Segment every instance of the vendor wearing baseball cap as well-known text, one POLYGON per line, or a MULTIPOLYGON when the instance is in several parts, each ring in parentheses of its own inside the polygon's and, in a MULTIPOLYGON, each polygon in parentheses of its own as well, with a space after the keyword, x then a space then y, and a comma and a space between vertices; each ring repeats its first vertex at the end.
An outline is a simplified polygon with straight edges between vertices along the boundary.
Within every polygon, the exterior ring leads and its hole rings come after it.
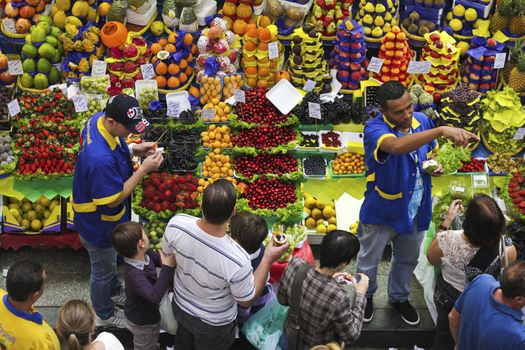
POLYGON ((162 153, 155 152, 156 144, 150 141, 135 145, 130 150, 123 139, 131 133, 143 133, 149 125, 142 112, 137 100, 131 96, 121 94, 110 98, 105 111, 93 115, 84 125, 80 141, 80 149, 77 158, 73 182, 72 206, 75 214, 74 223, 80 235, 82 243, 89 253, 91 264, 90 292, 91 300, 97 316, 96 321, 97 326, 112 326, 122 328, 126 327, 125 318, 122 311, 115 309, 114 304, 123 304, 123 291, 116 270, 116 253, 111 244, 111 233, 118 224, 130 220, 131 209, 130 196, 135 188, 148 173, 158 170, 163 160, 162 153), (147 157, 134 174, 130 154, 147 157))

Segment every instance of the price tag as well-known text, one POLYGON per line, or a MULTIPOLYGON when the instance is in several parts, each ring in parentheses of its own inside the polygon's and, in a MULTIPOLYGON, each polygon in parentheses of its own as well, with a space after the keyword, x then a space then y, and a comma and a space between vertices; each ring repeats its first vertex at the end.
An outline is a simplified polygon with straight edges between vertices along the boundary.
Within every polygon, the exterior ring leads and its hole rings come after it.
POLYGON ((307 92, 311 92, 315 87, 316 86, 316 82, 309 79, 308 79, 304 85, 303 88, 303 90, 307 92))
POLYGON ((215 109, 203 109, 202 112, 202 118, 205 119, 213 119, 215 116, 215 109))
POLYGON ((67 95, 68 91, 68 89, 67 84, 63 83, 64 84, 57 84, 49 86, 48 90, 52 91, 57 88, 61 90, 64 95, 67 95))
POLYGON ((407 73, 412 74, 419 74, 420 72, 420 62, 416 61, 410 61, 407 68, 407 73))
POLYGON ((269 59, 274 59, 279 57, 278 46, 278 42, 276 41, 272 42, 271 41, 268 45, 269 59))
POLYGON ((94 60, 93 63, 91 73, 92 76, 99 76, 104 75, 106 74, 107 62, 105 61, 98 60, 94 60))
POLYGON ((432 62, 430 61, 420 61, 419 64, 419 70, 420 74, 428 74, 430 73, 431 65, 432 62))
POLYGON ((472 175, 472 182, 473 188, 484 188, 488 187, 489 182, 486 174, 475 174, 477 175, 472 175))
POLYGON ((170 117, 174 118, 178 118, 180 114, 180 103, 177 101, 169 101, 167 105, 167 115, 170 117))
POLYGON ((141 69, 142 75, 144 80, 150 80, 154 78, 154 74, 153 65, 151 64, 143 64, 142 66, 141 64, 141 69))
POLYGON ((318 119, 322 119, 321 114, 321 108, 320 104, 316 103, 308 102, 309 113, 309 117, 312 118, 318 119))
POLYGON ((3 18, 2 21, 2 23, 6 32, 15 33, 16 33, 16 28, 14 22, 15 21, 10 18, 3 18))
POLYGON ((14 99, 14 100, 10 102, 7 104, 10 116, 13 117, 20 113, 21 110, 20 109, 19 103, 17 99, 14 99))
POLYGON ((12 75, 22 75, 23 73, 22 62, 19 60, 9 60, 8 62, 8 66, 9 74, 12 75))
POLYGON ((504 68, 506 61, 506 53, 504 52, 502 53, 498 53, 495 55, 494 68, 495 69, 499 69, 504 68))
POLYGON ((76 95, 72 97, 73 103, 74 103, 75 111, 78 113, 85 112, 88 110, 87 105, 87 99, 85 95, 79 94, 81 95, 76 95))
POLYGON ((237 103, 245 103, 245 91, 236 89, 234 91, 234 98, 237 103))
POLYGON ((518 128, 513 138, 513 140, 520 140, 524 138, 525 136, 525 128, 518 128))
POLYGON ((465 188, 460 186, 451 186, 451 189, 454 191, 463 193, 465 192, 465 188))
POLYGON ((75 84, 73 84, 67 87, 67 95, 68 99, 72 99, 74 96, 82 94, 81 93, 79 87, 75 84))
POLYGON ((381 69, 384 62, 383 60, 376 57, 372 57, 367 68, 368 71, 373 71, 371 72, 379 73, 381 69))

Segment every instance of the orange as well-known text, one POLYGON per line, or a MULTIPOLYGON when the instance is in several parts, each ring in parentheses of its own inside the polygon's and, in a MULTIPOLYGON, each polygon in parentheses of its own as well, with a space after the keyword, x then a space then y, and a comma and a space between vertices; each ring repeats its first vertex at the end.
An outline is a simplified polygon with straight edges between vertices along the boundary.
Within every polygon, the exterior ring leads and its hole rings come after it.
POLYGON ((261 87, 264 88, 268 87, 269 83, 268 85, 268 80, 260 79, 257 82, 257 87, 261 87))
POLYGON ((399 32, 398 34, 397 32, 396 38, 398 41, 402 41, 406 40, 406 36, 405 33, 401 32, 399 32))
POLYGON ((180 83, 179 79, 175 77, 170 77, 167 82, 168 87, 172 89, 179 87, 180 83))
POLYGON ((245 73, 249 75, 253 75, 257 74, 257 68, 253 66, 250 66, 245 68, 245 73))
POLYGON ((181 59, 181 61, 179 65, 180 69, 185 69, 188 65, 187 61, 185 59, 181 59))
POLYGON ((173 63, 171 63, 168 67, 168 71, 170 75, 177 75, 180 71, 180 70, 179 66, 173 63))
POLYGON ((151 60, 151 64, 153 64, 159 59, 155 56, 153 56, 151 60))
POLYGON ((246 41, 244 45, 245 50, 248 51, 253 51, 258 47, 251 41, 246 41))
POLYGON ((155 70, 156 74, 160 75, 164 75, 167 74, 168 70, 166 63, 162 62, 160 62, 156 65, 155 70))
POLYGON ((184 84, 188 79, 186 74, 184 73, 180 73, 179 79, 181 84, 184 84))
POLYGON ((246 34, 249 30, 253 29, 256 29, 257 31, 257 26, 256 24, 252 22, 253 23, 249 23, 246 27, 245 30, 246 34))
POLYGON ((192 62, 194 58, 192 54, 190 53, 187 58, 186 60, 189 62, 192 62))
POLYGON ((244 35, 247 24, 244 20, 237 19, 233 24, 233 32, 241 36, 244 35))
MULTIPOLYGON (((256 39, 258 38, 258 32, 256 28, 250 28, 251 29, 247 29, 246 34, 249 38, 256 39)), ((253 26, 255 27, 255 25, 253 26)))
POLYGON ((166 38, 162 38, 158 40, 158 43, 162 46, 164 46, 168 44, 168 40, 166 38))
POLYGON ((168 36, 168 42, 172 44, 175 44, 176 42, 177 34, 173 33, 168 36))
POLYGON ((186 69, 185 73, 188 77, 192 75, 193 73, 193 68, 190 66, 189 65, 186 69))
POLYGON ((269 74, 269 69, 267 68, 259 68, 258 72, 258 76, 263 77, 267 77, 269 74))
POLYGON ((194 86, 191 86, 188 91, 191 95, 197 98, 200 96, 200 92, 198 88, 194 86))
POLYGON ((165 77, 163 76, 156 76, 153 78, 157 81, 158 87, 159 88, 163 88, 165 87, 167 82, 165 77))
POLYGON ((250 78, 246 80, 246 84, 251 87, 255 87, 257 83, 257 80, 254 78, 250 78))
POLYGON ((188 46, 192 45, 193 41, 193 37, 190 33, 186 33, 183 38, 183 41, 186 46, 188 46))
POLYGON ((151 50, 152 54, 156 55, 158 52, 162 50, 162 46, 158 43, 155 43, 151 45, 151 50))
POLYGON ((258 34, 259 40, 263 41, 264 42, 269 42, 271 38, 271 33, 269 29, 265 28, 259 28, 258 30, 258 34))
POLYGON ((167 44, 164 49, 164 50, 169 52, 170 53, 176 52, 176 46, 172 44, 167 44))
POLYGON ((268 44, 265 42, 263 42, 261 41, 258 46, 258 49, 262 51, 264 51, 268 50, 268 44))

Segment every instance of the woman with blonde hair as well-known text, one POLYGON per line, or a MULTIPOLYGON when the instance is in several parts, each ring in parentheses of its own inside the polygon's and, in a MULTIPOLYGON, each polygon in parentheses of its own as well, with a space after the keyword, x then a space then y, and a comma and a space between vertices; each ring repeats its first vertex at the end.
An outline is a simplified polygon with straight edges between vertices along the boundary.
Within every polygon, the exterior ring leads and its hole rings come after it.
POLYGON ((107 332, 103 332, 98 335, 96 339, 92 341, 91 338, 95 331, 95 313, 91 306, 82 300, 70 300, 59 309, 57 325, 57 332, 60 338, 62 350, 124 350, 123 346, 117 338, 112 334, 107 332))

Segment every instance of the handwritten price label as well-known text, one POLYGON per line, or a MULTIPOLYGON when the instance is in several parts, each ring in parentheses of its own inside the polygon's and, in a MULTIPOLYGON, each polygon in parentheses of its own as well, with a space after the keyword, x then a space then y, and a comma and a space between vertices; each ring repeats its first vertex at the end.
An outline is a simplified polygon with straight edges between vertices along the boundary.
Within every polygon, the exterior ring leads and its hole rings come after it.
POLYGON ((234 91, 234 98, 237 103, 245 103, 245 91, 236 89, 234 91))
POLYGON ((430 71, 431 65, 431 61, 410 61, 408 66, 407 69, 407 73, 414 74, 428 74, 430 71))
POLYGON ((506 61, 506 53, 497 53, 495 58, 494 65, 494 69, 499 69, 504 68, 506 61))
POLYGON ((98 76, 105 75, 106 73, 107 65, 107 61, 95 60, 94 59, 91 74, 93 76, 98 76))
POLYGON ((270 42, 268 45, 269 59, 274 59, 279 57, 278 46, 278 42, 270 42))
POLYGON ((8 70, 10 75, 22 75, 23 73, 22 62, 19 60, 9 60, 8 63, 8 70))
POLYGON ((203 119, 211 120, 212 119, 215 117, 215 109, 203 109, 202 111, 202 115, 203 119))
POLYGON ((421 61, 419 66, 420 74, 429 74, 430 72, 431 65, 431 61, 421 61))
POLYGON ((88 110, 87 103, 87 99, 85 95, 79 94, 81 95, 76 95, 72 97, 73 103, 74 103, 75 111, 78 113, 85 112, 88 110))
POLYGON ((142 66, 141 64, 141 69, 142 75, 144 80, 150 80, 154 78, 154 74, 153 65, 151 64, 143 64, 142 66))
POLYGON ((367 70, 372 72, 379 73, 382 67, 384 62, 383 60, 376 57, 372 57, 367 68, 367 70))
POLYGON ((14 21, 10 18, 3 18, 2 21, 2 23, 6 32, 15 33, 16 33, 16 29, 14 21))
POLYGON ((307 92, 311 92, 315 87, 316 86, 316 82, 309 79, 308 79, 304 85, 303 88, 303 90, 307 92))
POLYGON ((167 105, 167 115, 170 117, 174 118, 178 118, 180 114, 180 105, 178 101, 169 101, 167 105))
POLYGON ((20 109, 19 103, 17 99, 15 99, 7 104, 10 116, 13 117, 20 113, 21 110, 20 109))
POLYGON ((525 136, 525 128, 518 128, 513 138, 513 140, 522 140, 525 136))
POLYGON ((320 104, 316 103, 308 102, 309 113, 309 117, 311 118, 318 119, 322 119, 321 114, 321 108, 320 104))

